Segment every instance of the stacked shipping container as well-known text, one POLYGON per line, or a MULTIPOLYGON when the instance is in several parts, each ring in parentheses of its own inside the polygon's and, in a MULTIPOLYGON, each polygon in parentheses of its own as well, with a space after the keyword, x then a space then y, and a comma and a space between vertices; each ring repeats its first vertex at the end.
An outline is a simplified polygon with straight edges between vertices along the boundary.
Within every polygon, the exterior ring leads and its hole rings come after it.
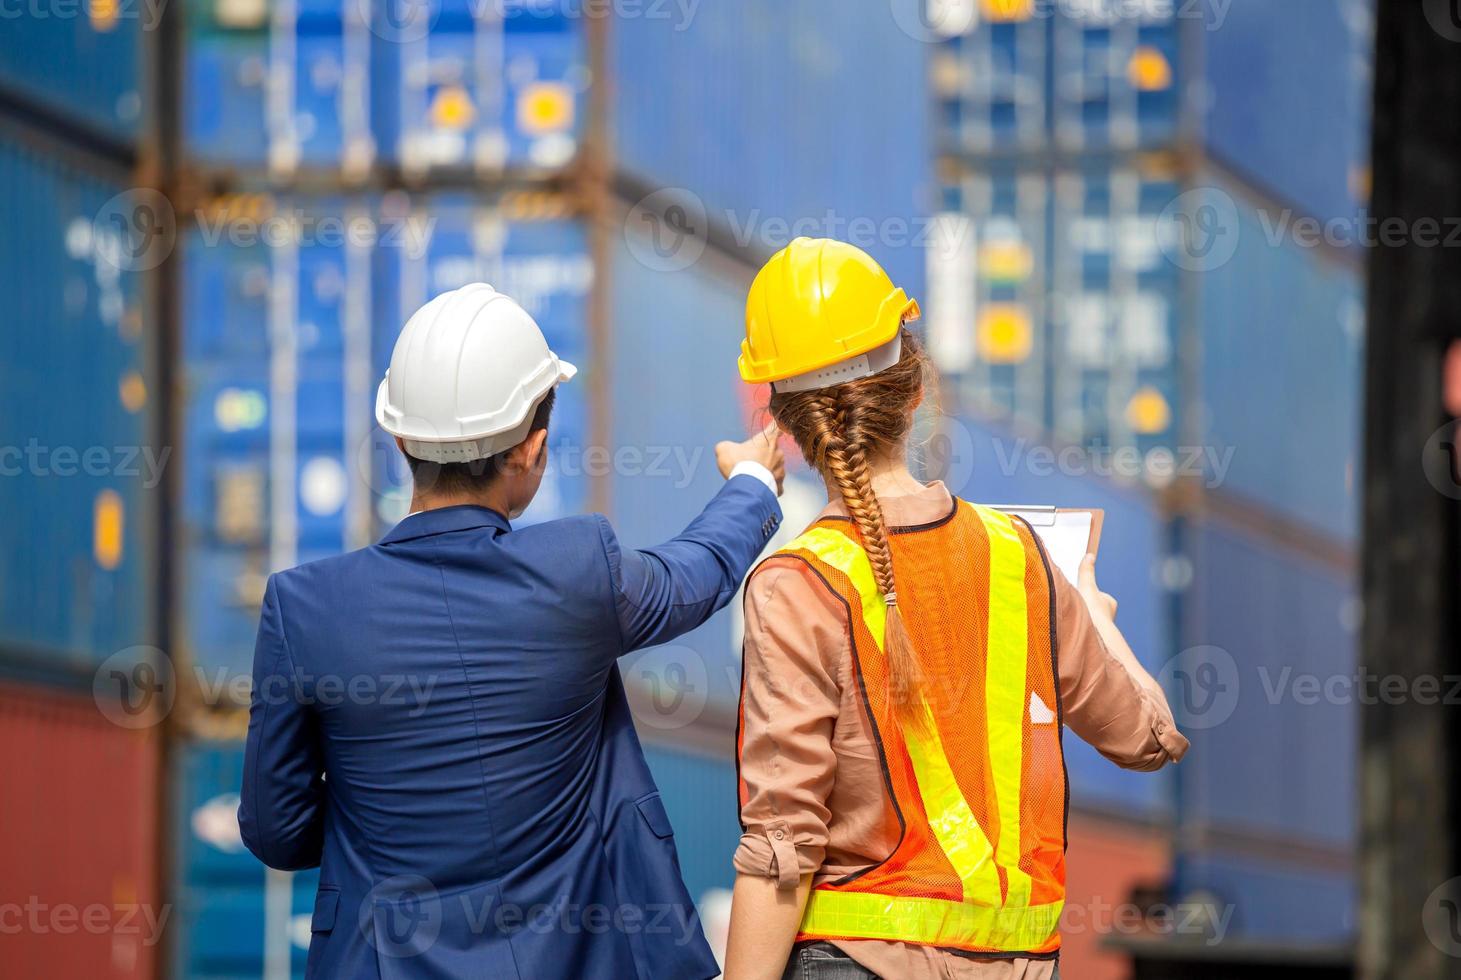
POLYGON ((168 914, 158 888, 159 701, 154 608, 154 504, 168 461, 167 447, 153 441, 157 392, 151 367, 156 343, 145 305, 152 293, 145 271, 170 230, 147 196, 130 190, 148 121, 144 108, 140 11, 96 3, 65 11, 40 5, 6 11, 0 58, 0 213, 0 279, 10 308, 0 345, 0 503, 7 515, 0 534, 0 759, 0 899, 5 909, 4 969, 9 974, 137 978, 155 975, 168 914))
MULTIPOLYGON (((870 5, 853 16, 812 0, 744 0, 615 20, 610 38, 615 186, 622 214, 610 258, 611 363, 607 386, 612 448, 622 453, 608 482, 613 522, 626 544, 644 546, 664 539, 692 518, 721 484, 711 452, 714 441, 746 433, 761 418, 769 393, 742 385, 735 365, 749 280, 760 263, 798 235, 838 237, 872 252, 912 294, 922 293, 924 241, 937 230, 926 220, 932 189, 925 93, 926 47, 904 31, 888 5, 870 5)), ((738 839, 732 734, 740 682, 740 601, 677 642, 627 659, 624 668, 643 736, 655 746, 649 754, 679 838, 681 861, 714 943, 723 943, 732 855, 738 839)), ((794 465, 782 499, 785 520, 772 549, 799 533, 826 504, 821 482, 794 465)))
MULTIPOLYGON (((1122 624, 1151 668, 1198 647, 1165 671, 1195 749, 1175 778, 1126 775, 1069 739, 1073 848, 1130 875, 1071 870, 1072 907, 1088 910, 1169 877, 1165 826, 1178 827, 1174 893, 1230 902, 1236 937, 1340 943, 1348 936, 1352 802, 1337 774, 1353 768, 1351 714, 1344 704, 1295 704, 1284 676, 1341 676, 1352 670, 1359 284, 1351 248, 1364 189, 1365 0, 1223 5, 956 1, 935 28, 900 0, 854 19, 809 1, 627 7, 607 30, 609 78, 591 78, 589 8, 552 0, 406 5, 406 20, 352 0, 199 0, 186 8, 184 138, 190 186, 208 189, 172 226, 127 170, 151 152, 140 9, 95 2, 78 18, 12 18, 18 42, 0 51, 0 171, 11 188, 0 255, 24 329, 0 342, 8 408, 0 425, 0 501, 28 518, 0 528, 0 668, 94 690, 103 716, 62 778, 80 793, 67 812, 106 814, 131 837, 88 862, 115 902, 152 902, 156 859, 140 829, 156 819, 158 739, 126 728, 155 666, 157 563, 178 562, 171 614, 188 730, 235 737, 262 584, 271 570, 366 543, 401 516, 409 487, 392 445, 370 426, 371 398, 403 318, 431 294, 482 278, 523 299, 560 351, 587 369, 555 413, 552 473, 529 521, 609 502, 624 540, 648 545, 686 522, 719 483, 708 446, 752 422, 766 395, 740 386, 733 364, 745 288, 756 263, 798 233, 855 240, 920 294, 927 262, 929 339, 948 377, 949 421, 929 421, 928 471, 971 499, 1097 505, 1108 511, 1102 585, 1122 598, 1122 624), (149 273, 176 233, 181 286, 176 458, 158 443, 149 273), (157 553, 153 495, 168 465, 182 465, 176 555, 157 553), (1210 672, 1231 662, 1240 686, 1230 718, 1206 725, 1210 672), (1304 214, 1350 222, 1314 248, 1290 229, 1304 214), (602 123, 618 156, 576 167, 593 122, 602 123), (1049 435, 1083 451, 1046 465, 1036 452, 1049 435), (608 85, 608 119, 587 120, 591 83, 608 85), (1279 423, 1313 435, 1304 445, 1272 445, 1279 423), (1298 745, 1306 777, 1271 745, 1298 745), (1183 446, 1207 447, 1194 472, 1183 446)), ((266 873, 238 848, 232 808, 241 746, 196 736, 174 752, 174 975, 243 976, 303 964, 297 921, 314 883, 266 873)), ((689 637, 624 664, 693 889, 720 909, 736 835, 730 729, 739 683, 739 623, 735 606, 689 637)), ((78 726, 89 705, 15 684, 0 693, 16 741, 40 739, 59 711, 78 726)), ((147 976, 157 955, 112 933, 102 945, 75 945, 89 975, 147 976)), ((1067 973, 1115 976, 1095 930, 1082 925, 1068 944, 1067 973)), ((821 508, 821 485, 802 470, 787 482, 785 536, 821 508)), ((14 887, 76 904, 96 890, 55 891, 32 864, 14 887)), ((56 767, 6 774, 17 798, 39 798, 56 767)), ((21 853, 40 849, 34 820, 6 833, 21 853)), ((50 956, 37 933, 21 956, 50 956)))
POLYGON ((449 0, 411 7, 311 0, 262 4, 201 0, 188 6, 184 106, 186 160, 210 192, 182 222, 181 428, 183 493, 175 624, 191 740, 177 748, 174 836, 183 843, 174 877, 180 915, 173 951, 178 976, 248 976, 301 970, 309 931, 296 918, 313 901, 314 877, 268 873, 240 848, 234 816, 245 700, 258 612, 267 576, 275 570, 368 544, 409 510, 410 478, 391 439, 372 425, 375 392, 404 319, 432 296, 472 281, 488 281, 519 299, 537 319, 555 350, 586 368, 555 409, 550 472, 526 522, 583 511, 591 493, 583 462, 595 371, 586 316, 595 278, 580 194, 554 191, 578 155, 588 80, 585 21, 573 5, 535 0, 490 5, 449 0))
POLYGON ((1352 934, 1353 784, 1353 700, 1295 701, 1292 677, 1347 680, 1355 669, 1354 565, 1362 286, 1356 272, 1363 227, 1369 1, 1262 5, 969 2, 929 4, 928 33, 942 36, 932 63, 947 235, 930 248, 930 336, 962 418, 944 430, 948 448, 969 450, 975 496, 1107 507, 1101 582, 1122 600, 1122 624, 1150 667, 1158 668, 1194 748, 1187 764, 1141 794, 1108 794, 1096 760, 1070 748, 1073 807, 1114 803, 1149 820, 1175 817, 1173 897, 1217 901, 1232 912, 1227 943, 1345 944, 1352 934), (1057 450, 1050 459, 1030 450, 1048 439, 1057 450))

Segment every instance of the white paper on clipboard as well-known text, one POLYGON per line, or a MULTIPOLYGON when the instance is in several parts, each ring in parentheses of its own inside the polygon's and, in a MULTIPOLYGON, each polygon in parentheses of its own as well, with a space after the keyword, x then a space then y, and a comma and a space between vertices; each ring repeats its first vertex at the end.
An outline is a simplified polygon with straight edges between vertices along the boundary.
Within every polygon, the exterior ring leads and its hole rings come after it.
POLYGON ((1003 506, 995 508, 1008 515, 1025 519, 1040 538, 1052 563, 1072 584, 1077 584, 1080 564, 1085 555, 1095 553, 1098 546, 1104 511, 1085 509, 1065 509, 1048 506, 1003 506))

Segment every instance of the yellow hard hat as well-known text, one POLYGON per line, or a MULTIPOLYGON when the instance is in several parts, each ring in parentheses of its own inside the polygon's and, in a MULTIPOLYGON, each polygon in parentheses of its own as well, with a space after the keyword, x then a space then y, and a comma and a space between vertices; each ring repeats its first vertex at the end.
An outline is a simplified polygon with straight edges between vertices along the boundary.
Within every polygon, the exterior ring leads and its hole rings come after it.
POLYGON ((897 287, 877 262, 856 246, 834 240, 798 238, 771 258, 754 279, 747 301, 746 334, 739 360, 740 375, 748 383, 778 382, 776 391, 808 390, 866 376, 897 362, 900 325, 921 315, 918 303, 897 287))

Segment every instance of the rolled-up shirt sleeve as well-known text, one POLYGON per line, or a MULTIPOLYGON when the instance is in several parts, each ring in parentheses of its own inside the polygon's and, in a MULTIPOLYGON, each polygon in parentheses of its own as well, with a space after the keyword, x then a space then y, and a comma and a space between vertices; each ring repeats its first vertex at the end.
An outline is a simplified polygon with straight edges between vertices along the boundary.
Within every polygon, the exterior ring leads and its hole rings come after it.
POLYGON ((1187 739, 1179 732, 1164 694, 1155 684, 1143 684, 1104 644, 1077 589, 1058 573, 1055 577, 1059 680, 1064 723, 1078 736, 1119 767, 1150 772, 1181 759, 1188 749, 1187 739))
POLYGON ((828 840, 829 800, 836 769, 833 736, 842 696, 838 664, 846 660, 850 642, 845 608, 807 564, 793 558, 775 558, 764 564, 747 583, 741 714, 738 750, 742 836, 732 863, 740 874, 776 878, 781 888, 794 888, 802 875, 816 872, 822 865, 828 840))

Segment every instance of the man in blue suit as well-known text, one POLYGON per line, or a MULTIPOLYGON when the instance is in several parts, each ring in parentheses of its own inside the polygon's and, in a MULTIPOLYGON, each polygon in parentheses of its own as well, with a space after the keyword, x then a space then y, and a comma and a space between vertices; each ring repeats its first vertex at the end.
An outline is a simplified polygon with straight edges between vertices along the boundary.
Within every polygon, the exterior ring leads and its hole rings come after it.
POLYGON ((681 878, 671 826, 640 749, 616 663, 622 654, 680 636, 726 604, 781 520, 777 497, 783 463, 771 433, 715 450, 728 483, 679 537, 648 551, 623 550, 603 516, 572 518, 515 530, 511 525, 539 489, 555 388, 576 370, 552 354, 532 318, 508 298, 479 283, 438 297, 413 316, 401 335, 377 400, 377 417, 408 457, 415 483, 413 512, 373 547, 272 575, 262 609, 239 819, 245 844, 264 864, 283 870, 321 867, 306 975, 336 978, 709 978, 719 973, 681 878))

